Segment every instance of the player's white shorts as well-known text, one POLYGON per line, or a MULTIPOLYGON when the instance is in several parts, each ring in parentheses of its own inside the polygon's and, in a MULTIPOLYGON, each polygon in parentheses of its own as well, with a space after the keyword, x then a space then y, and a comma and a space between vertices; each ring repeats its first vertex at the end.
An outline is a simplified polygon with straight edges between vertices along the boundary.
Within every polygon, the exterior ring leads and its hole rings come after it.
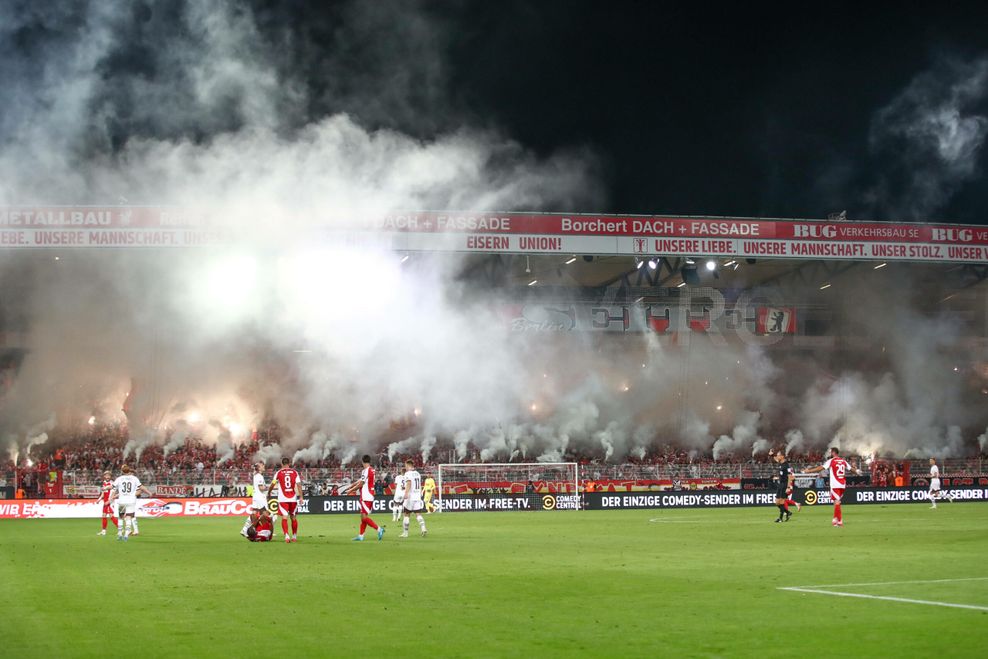
POLYGON ((941 488, 941 483, 939 478, 933 478, 930 482, 930 492, 938 492, 941 488))
POLYGON ((126 515, 133 515, 136 513, 136 509, 137 505, 136 502, 130 503, 116 502, 117 512, 117 516, 120 517, 126 515))
POLYGON ((424 502, 420 499, 409 499, 404 502, 404 509, 410 512, 418 512, 424 509, 424 502))
POLYGON ((253 496, 251 504, 251 508, 255 510, 259 510, 266 509, 267 505, 267 501, 266 497, 261 497, 253 496))

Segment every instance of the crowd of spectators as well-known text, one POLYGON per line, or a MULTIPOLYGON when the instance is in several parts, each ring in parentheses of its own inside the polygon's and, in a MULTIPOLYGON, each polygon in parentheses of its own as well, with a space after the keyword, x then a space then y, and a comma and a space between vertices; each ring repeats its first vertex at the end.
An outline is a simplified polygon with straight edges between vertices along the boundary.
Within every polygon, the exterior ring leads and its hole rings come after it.
MULTIPOLYGON (((56 473, 67 483, 97 483, 103 470, 115 472, 123 462, 130 464, 143 482, 151 484, 215 485, 232 494, 250 480, 251 463, 261 455, 271 463, 282 454, 279 428, 271 423, 237 442, 210 442, 199 436, 171 437, 144 445, 131 440, 126 425, 93 426, 84 435, 52 432, 46 443, 32 447, 31 455, 0 463, 0 478, 18 483, 29 496, 44 495, 46 484, 54 480, 56 473)), ((605 461, 603 452, 571 451, 563 456, 563 461, 579 463, 581 479, 594 481, 667 479, 679 482, 701 479, 762 478, 771 474, 773 466, 767 453, 720 455, 718 460, 697 450, 665 445, 641 454, 626 457, 619 463, 605 461)), ((375 460, 384 486, 401 471, 405 460, 410 459, 420 471, 434 475, 439 462, 482 463, 480 450, 469 445, 465 455, 457 455, 452 447, 440 443, 426 460, 421 452, 393 454, 382 446, 375 460)), ((357 477, 359 469, 354 457, 344 464, 336 454, 295 463, 315 494, 332 494, 357 477)), ((851 457, 852 466, 869 472, 875 485, 893 485, 903 480, 902 464, 884 460, 871 464, 860 458, 851 457)), ((790 456, 795 467, 820 464, 824 457, 818 451, 790 456)), ((511 462, 535 462, 531 457, 517 456, 511 462)), ((973 468, 980 471, 981 461, 976 459, 973 468)))

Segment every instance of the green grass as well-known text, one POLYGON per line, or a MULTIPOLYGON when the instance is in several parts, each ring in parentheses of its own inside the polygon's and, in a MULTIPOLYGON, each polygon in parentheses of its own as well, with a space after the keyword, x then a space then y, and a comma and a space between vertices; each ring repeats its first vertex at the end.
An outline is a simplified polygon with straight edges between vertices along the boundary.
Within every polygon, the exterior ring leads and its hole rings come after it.
MULTIPOLYGON (((783 591, 786 586, 988 577, 988 505, 943 503, 936 512, 921 505, 847 507, 843 530, 830 527, 830 507, 805 508, 786 524, 773 524, 774 509, 520 513, 452 513, 428 516, 429 537, 400 539, 393 524, 383 542, 351 543, 357 517, 317 516, 300 518, 300 543, 251 544, 239 538, 239 518, 143 520, 141 536, 123 544, 97 535, 96 520, 29 520, 0 522, 0 582, 5 593, 0 657, 110 656, 241 657, 266 656, 600 657, 813 656, 982 656, 988 644, 988 612, 783 591)), ((845 591, 988 606, 987 580, 849 587, 845 591)))

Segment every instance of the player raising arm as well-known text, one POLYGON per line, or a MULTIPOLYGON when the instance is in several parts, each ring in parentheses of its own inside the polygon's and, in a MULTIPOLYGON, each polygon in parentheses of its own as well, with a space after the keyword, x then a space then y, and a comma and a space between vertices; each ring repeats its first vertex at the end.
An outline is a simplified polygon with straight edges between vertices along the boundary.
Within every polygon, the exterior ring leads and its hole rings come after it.
POLYGON ((304 502, 299 473, 289 466, 290 462, 289 457, 283 457, 281 461, 282 466, 275 475, 268 489, 268 496, 277 488, 278 496, 278 507, 279 513, 282 517, 281 523, 286 543, 297 542, 297 534, 298 524, 296 515, 299 504, 304 502), (288 521, 290 517, 291 523, 291 535, 288 530, 288 521))
POLYGON ((150 496, 150 491, 142 485, 137 477, 131 473, 131 468, 125 464, 121 466, 121 474, 113 483, 111 501, 116 503, 117 513, 122 523, 118 525, 117 539, 127 541, 131 533, 136 513, 137 497, 141 492, 150 496))
MULTIPOLYGON (((794 473, 787 460, 783 452, 780 451, 773 456, 777 464, 777 471, 776 475, 777 483, 777 489, 775 502, 779 510, 779 517, 774 521, 779 522, 788 521, 792 515, 788 508, 792 491, 794 480, 794 473)), ((799 504, 793 501, 799 510, 799 504)))
POLYGON ((101 536, 106 536, 107 518, 111 519, 115 527, 119 529, 119 524, 110 499, 113 487, 112 473, 106 470, 103 474, 103 478, 100 495, 97 501, 103 503, 102 512, 102 530, 97 534, 101 536))
POLYGON ((359 534, 352 539, 356 541, 363 541, 365 530, 369 526, 377 531, 378 541, 382 539, 385 531, 384 527, 379 527, 370 516, 373 509, 375 478, 375 471, 371 465, 371 457, 365 454, 362 458, 363 468, 361 478, 346 489, 345 496, 360 490, 360 500, 359 504, 361 516, 359 534))
MULTIPOLYGON (((843 527, 841 501, 846 485, 846 473, 851 468, 847 461, 840 457, 838 448, 833 446, 830 450, 831 457, 825 461, 823 465, 807 469, 806 473, 815 473, 827 470, 830 475, 830 492, 834 507, 834 516, 832 522, 833 527, 843 527)), ((859 474, 857 469, 853 470, 859 474)))

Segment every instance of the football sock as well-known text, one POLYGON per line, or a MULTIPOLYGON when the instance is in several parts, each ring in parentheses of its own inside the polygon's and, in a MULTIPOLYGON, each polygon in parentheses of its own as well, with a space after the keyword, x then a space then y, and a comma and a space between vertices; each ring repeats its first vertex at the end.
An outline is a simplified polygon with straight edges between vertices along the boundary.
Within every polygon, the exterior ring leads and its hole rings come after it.
POLYGON ((281 521, 282 530, 284 535, 287 536, 289 535, 288 528, 288 522, 287 518, 283 517, 281 521))
POLYGON ((115 527, 119 528, 119 523, 118 518, 114 517, 110 519, 113 523, 115 527))
POLYGON ((241 533, 244 534, 246 533, 248 529, 251 525, 251 518, 252 517, 248 516, 243 525, 241 533))
POLYGON ((362 519, 360 523, 359 531, 359 535, 362 536, 364 535, 367 525, 366 521, 362 519))
POLYGON ((373 529, 377 530, 380 527, 369 517, 367 517, 365 522, 366 526, 368 526, 373 529))
POLYGON ((408 532, 410 519, 407 516, 403 518, 403 530, 406 534, 408 532))
POLYGON ((421 531, 425 532, 426 528, 425 521, 422 515, 418 513, 416 518, 419 524, 421 531))
POLYGON ((104 530, 105 531, 107 527, 107 519, 108 518, 104 517, 102 519, 102 530, 104 530))
POLYGON ((292 518, 291 521, 292 535, 293 537, 297 535, 298 524, 297 519, 298 518, 292 518))
POLYGON ((780 512, 779 519, 782 519, 784 515, 785 511, 785 509, 783 505, 777 505, 777 508, 778 506, 780 512))
POLYGON ((835 507, 835 515, 838 521, 838 522, 842 522, 842 515, 841 504, 836 502, 835 507))
POLYGON ((124 536, 127 537, 131 534, 131 518, 125 516, 124 521, 124 536))
POLYGON ((135 533, 139 533, 138 524, 138 522, 135 513, 135 517, 131 518, 132 528, 132 532, 135 533))

